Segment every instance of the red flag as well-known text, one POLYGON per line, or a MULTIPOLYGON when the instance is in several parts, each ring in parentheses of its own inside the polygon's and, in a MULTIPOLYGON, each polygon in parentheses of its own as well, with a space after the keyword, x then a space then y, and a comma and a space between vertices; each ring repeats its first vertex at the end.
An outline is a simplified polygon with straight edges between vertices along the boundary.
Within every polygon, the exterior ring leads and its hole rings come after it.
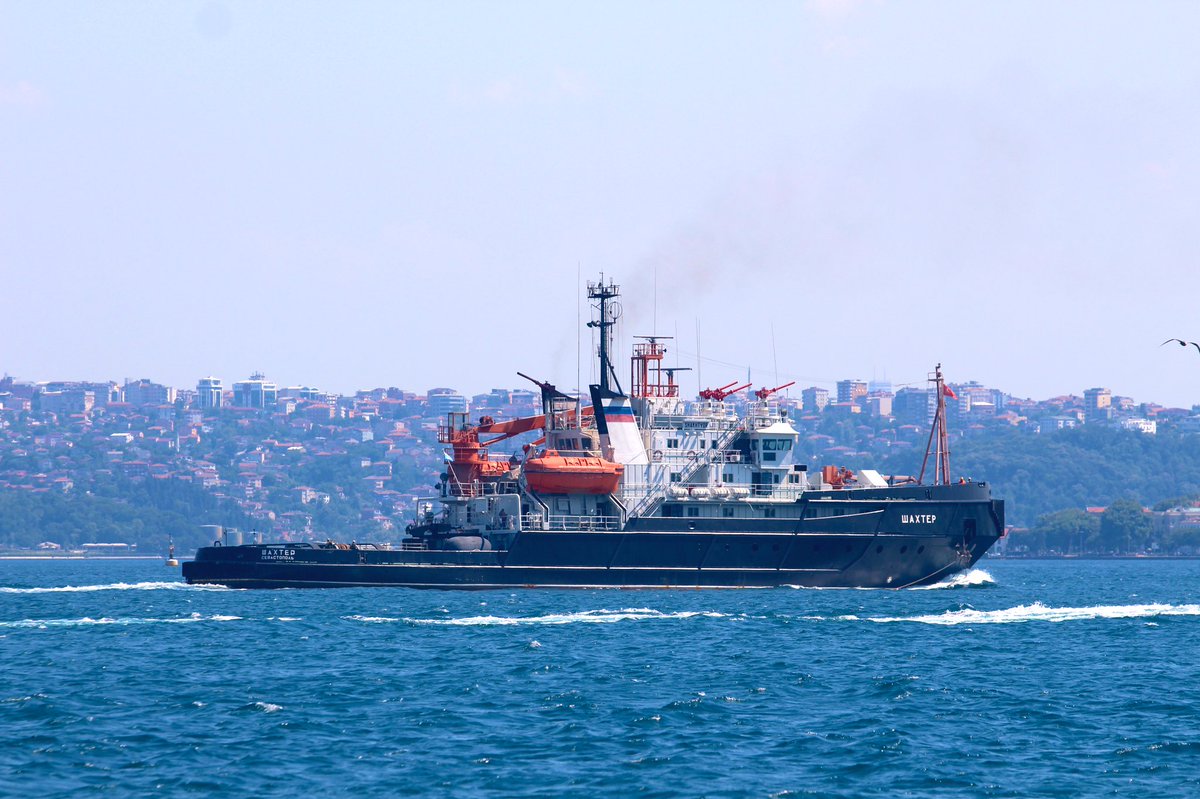
POLYGON ((951 388, 947 384, 943 384, 943 394, 948 397, 952 399, 957 399, 957 396, 951 388))

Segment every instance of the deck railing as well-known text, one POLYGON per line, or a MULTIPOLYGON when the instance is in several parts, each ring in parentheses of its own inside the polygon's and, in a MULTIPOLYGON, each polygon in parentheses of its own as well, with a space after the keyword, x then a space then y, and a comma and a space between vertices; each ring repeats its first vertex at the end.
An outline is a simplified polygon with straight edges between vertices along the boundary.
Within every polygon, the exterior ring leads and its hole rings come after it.
POLYGON ((539 514, 532 513, 522 516, 522 531, 592 531, 596 530, 605 531, 620 529, 620 517, 616 516, 539 514))

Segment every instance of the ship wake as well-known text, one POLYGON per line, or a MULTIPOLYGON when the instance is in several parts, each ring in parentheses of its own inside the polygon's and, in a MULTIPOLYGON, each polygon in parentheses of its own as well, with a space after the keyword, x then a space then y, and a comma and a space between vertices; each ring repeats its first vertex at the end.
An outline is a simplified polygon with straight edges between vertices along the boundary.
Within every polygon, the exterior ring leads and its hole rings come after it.
POLYGON ((728 614, 704 611, 665 612, 643 608, 629 608, 617 610, 602 609, 568 613, 548 614, 527 617, 483 616, 443 619, 423 619, 400 617, 348 616, 347 620, 369 623, 400 623, 423 626, 495 626, 587 624, 603 624, 630 621, 665 620, 677 620, 701 617, 712 618, 727 618, 728 614))
POLYGON ((838 620, 853 621, 868 621, 878 623, 914 623, 945 626, 1042 622, 1057 623, 1098 619, 1125 619, 1176 616, 1200 616, 1200 604, 1185 604, 1179 605, 1159 603, 1128 605, 1103 605, 1080 607, 1048 607, 1040 603, 1033 604, 995 610, 963 609, 936 614, 890 617, 875 617, 841 616, 838 620))
POLYGON ((104 591, 157 590, 229 590, 225 586, 211 585, 192 585, 179 581, 146 581, 148 582, 128 583, 123 582, 95 585, 35 587, 18 587, 0 586, 0 594, 35 594, 58 593, 80 593, 104 591))
POLYGON ((978 568, 974 568, 969 571, 956 574, 945 580, 932 584, 914 587, 910 590, 927 590, 961 588, 973 588, 990 587, 996 585, 996 581, 988 571, 978 568))
POLYGON ((153 624, 178 624, 185 623, 239 621, 243 617, 228 615, 203 615, 196 613, 189 616, 170 618, 118 617, 103 617, 97 618, 85 617, 73 619, 24 619, 12 621, 0 621, 0 628, 13 629, 43 629, 103 626, 123 626, 153 624))

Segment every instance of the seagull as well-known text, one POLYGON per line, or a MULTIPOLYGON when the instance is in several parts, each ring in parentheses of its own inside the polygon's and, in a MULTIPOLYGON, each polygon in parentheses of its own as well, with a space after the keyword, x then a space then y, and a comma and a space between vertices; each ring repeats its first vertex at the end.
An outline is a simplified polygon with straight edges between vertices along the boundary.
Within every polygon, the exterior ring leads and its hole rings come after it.
POLYGON ((1181 347, 1185 347, 1189 345, 1196 347, 1199 354, 1200 352, 1200 343, 1187 341, 1177 338, 1170 338, 1159 345, 1162 346, 1172 342, 1177 342, 1181 347))

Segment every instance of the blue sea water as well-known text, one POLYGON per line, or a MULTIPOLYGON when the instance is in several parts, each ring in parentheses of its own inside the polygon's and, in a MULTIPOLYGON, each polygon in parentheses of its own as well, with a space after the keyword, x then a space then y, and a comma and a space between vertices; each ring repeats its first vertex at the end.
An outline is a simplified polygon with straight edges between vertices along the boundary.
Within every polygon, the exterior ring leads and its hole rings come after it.
POLYGON ((576 591, 437 592, 396 589, 245 591, 184 586, 175 570, 153 561, 0 561, 0 797, 246 796, 1045 797, 1107 796, 1190 797, 1200 796, 1200 561, 984 561, 985 567, 930 590, 576 591))

